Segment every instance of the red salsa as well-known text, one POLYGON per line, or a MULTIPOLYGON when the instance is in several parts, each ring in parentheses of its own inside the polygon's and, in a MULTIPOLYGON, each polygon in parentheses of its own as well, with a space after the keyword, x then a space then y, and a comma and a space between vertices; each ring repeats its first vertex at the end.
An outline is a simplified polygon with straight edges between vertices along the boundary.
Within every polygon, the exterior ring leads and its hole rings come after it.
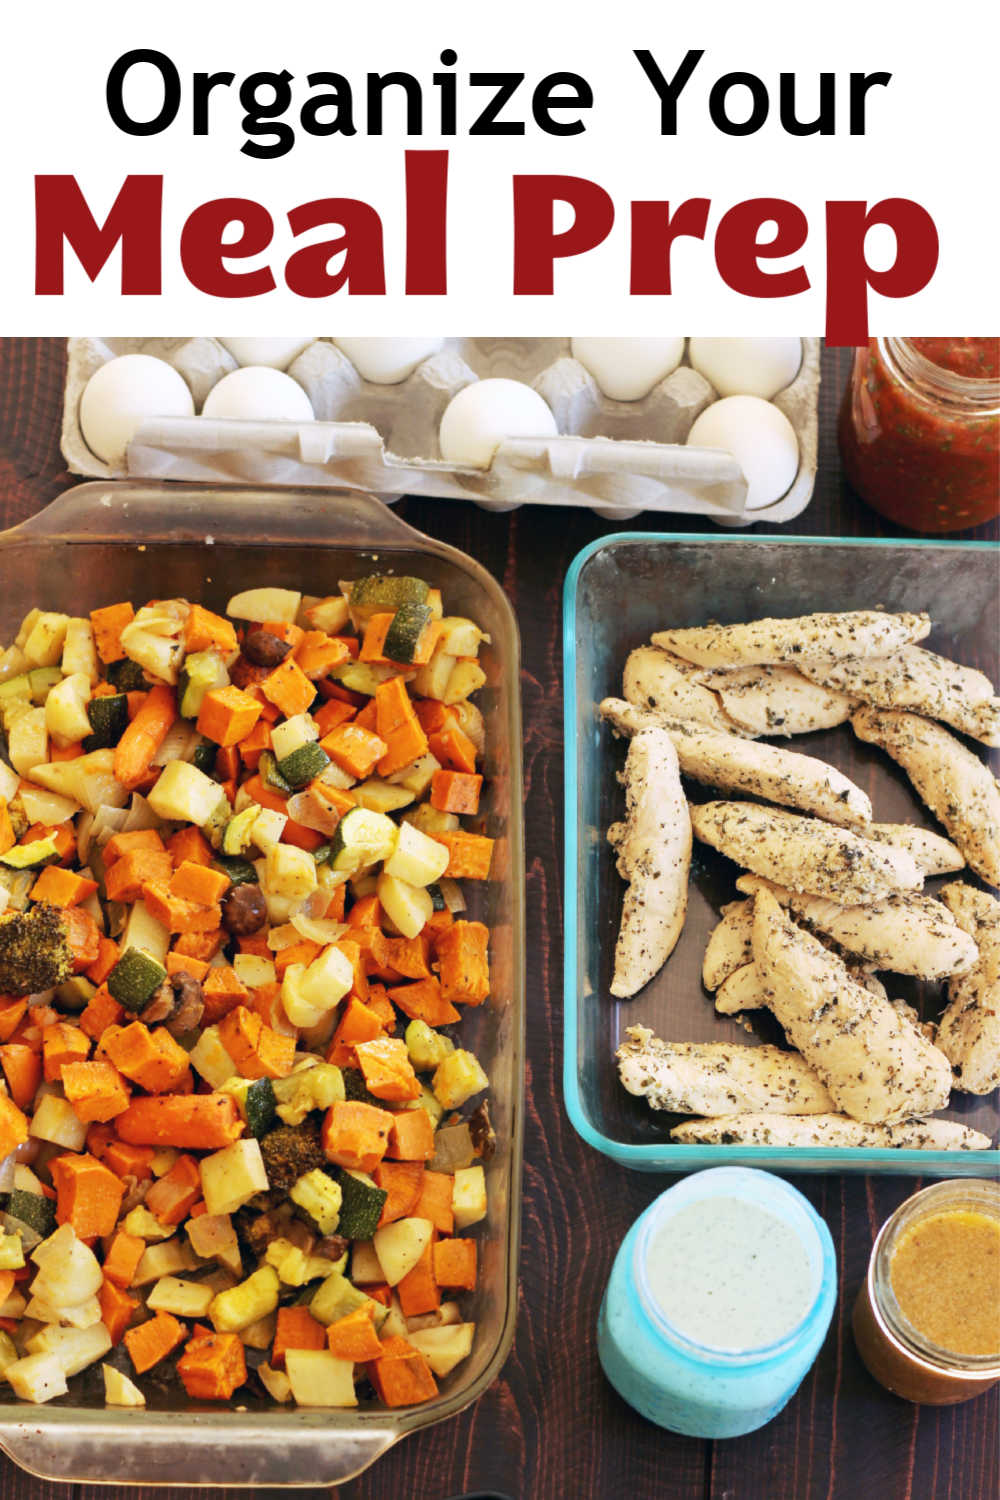
POLYGON ((876 339, 857 351, 840 418, 840 445, 847 479, 874 508, 892 520, 919 532, 942 533, 973 527, 1000 515, 1000 340, 994 338, 927 338, 919 339, 876 339))

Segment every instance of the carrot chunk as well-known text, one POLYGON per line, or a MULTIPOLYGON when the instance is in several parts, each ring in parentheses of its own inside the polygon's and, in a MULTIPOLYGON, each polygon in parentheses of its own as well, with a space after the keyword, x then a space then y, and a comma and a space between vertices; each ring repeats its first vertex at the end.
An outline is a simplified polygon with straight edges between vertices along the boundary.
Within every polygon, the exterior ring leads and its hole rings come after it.
POLYGON ((139 710, 126 729, 114 751, 114 774, 116 779, 129 790, 137 787, 149 769, 153 758, 177 717, 176 695, 172 689, 162 684, 156 684, 151 688, 139 710))
POLYGON ((141 1374, 150 1369, 171 1353, 187 1336, 187 1329, 172 1315, 161 1311, 148 1321, 126 1331, 124 1335, 124 1341, 136 1372, 141 1374))
POLYGON ((133 1100, 126 1111, 116 1119, 116 1128, 121 1138, 132 1144, 158 1146, 174 1146, 182 1149, 217 1150, 232 1144, 243 1134, 244 1124, 234 1100, 228 1095, 208 1093, 197 1095, 162 1095, 133 1100))
POLYGON ((101 661, 108 664, 124 659, 125 652, 121 644, 121 633, 135 616, 131 603, 122 602, 90 611, 90 619, 94 634, 96 648, 101 661))

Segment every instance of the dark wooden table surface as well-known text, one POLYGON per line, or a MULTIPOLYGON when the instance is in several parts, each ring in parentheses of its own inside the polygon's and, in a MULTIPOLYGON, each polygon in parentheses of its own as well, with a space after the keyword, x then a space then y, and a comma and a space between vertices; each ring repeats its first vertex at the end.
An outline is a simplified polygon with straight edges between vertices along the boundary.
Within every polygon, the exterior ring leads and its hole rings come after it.
MULTIPOLYGON (((797 1184, 828 1222, 837 1248, 842 1294, 820 1358, 791 1403, 768 1427, 744 1438, 716 1444, 673 1436, 639 1418, 602 1379, 592 1335, 599 1302, 615 1251, 631 1222, 670 1180, 625 1171, 583 1145, 569 1124, 561 1100, 562 761, 560 619, 561 585, 568 564, 582 545, 613 529, 586 510, 523 510, 496 516, 464 503, 408 499, 399 510, 413 525, 474 555, 502 582, 517 613, 522 637, 528 889, 528 1101, 519 1320, 515 1349, 496 1384, 465 1414, 400 1444, 365 1475, 336 1491, 299 1491, 344 1500, 442 1500, 463 1491, 498 1490, 517 1500, 952 1500, 996 1500, 1000 1494, 997 1391, 955 1409, 916 1408, 890 1397, 869 1378, 854 1351, 848 1317, 878 1226, 920 1182, 909 1178, 798 1178, 797 1184)), ((33 514, 71 482, 58 450, 64 352, 59 342, 0 339, 0 527, 33 514)), ((847 351, 825 351, 819 470, 815 499, 792 528, 805 535, 904 535, 881 521, 842 483, 834 435, 836 410, 850 360, 847 351)), ((32 1500, 67 1495, 67 1488, 32 1479, 0 1458, 1 1500, 32 1500)), ((641 517, 627 524, 633 529, 713 531, 690 517, 641 517)), ((73 1500, 136 1496, 136 1490, 73 1486, 73 1500)), ((968 535, 997 538, 996 525, 968 535)))

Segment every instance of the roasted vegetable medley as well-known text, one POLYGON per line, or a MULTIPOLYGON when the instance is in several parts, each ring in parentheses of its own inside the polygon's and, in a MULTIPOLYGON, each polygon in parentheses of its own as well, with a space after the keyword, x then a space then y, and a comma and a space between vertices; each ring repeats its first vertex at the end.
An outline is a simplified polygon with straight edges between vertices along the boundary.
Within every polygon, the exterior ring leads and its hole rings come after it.
POLYGON ((258 1380, 275 1401, 334 1407, 425 1402, 471 1349, 476 1329, 460 1300, 477 1286, 477 1239, 467 1231, 487 1215, 486 1163, 494 1148, 483 1068, 453 1028, 490 995, 487 927, 467 913, 460 881, 487 881, 494 847, 479 821, 485 724, 471 697, 487 680, 477 657, 486 637, 472 619, 444 616, 440 592, 419 578, 372 574, 319 599, 276 587, 252 588, 230 599, 225 617, 182 599, 113 604, 80 617, 33 609, 0 659, 0 1204, 0 1372, 18 1398, 39 1403, 66 1394, 68 1379, 101 1360, 108 1404, 142 1406, 145 1375, 176 1375, 195 1401, 228 1400, 258 1380))

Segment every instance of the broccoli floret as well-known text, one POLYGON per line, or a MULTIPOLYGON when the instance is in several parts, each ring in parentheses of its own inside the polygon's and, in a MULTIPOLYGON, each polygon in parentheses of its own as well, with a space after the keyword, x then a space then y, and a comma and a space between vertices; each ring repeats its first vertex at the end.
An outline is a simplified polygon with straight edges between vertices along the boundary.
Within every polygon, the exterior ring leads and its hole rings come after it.
POLYGON ((342 1191, 339 1183, 320 1169, 313 1169, 297 1180, 290 1192, 290 1199, 309 1216, 323 1236, 331 1235, 337 1230, 342 1202, 342 1191))
POLYGON ((321 1168, 326 1162, 320 1139, 319 1125, 307 1117, 300 1126, 282 1125, 267 1133, 261 1140, 260 1144, 270 1187, 274 1190, 287 1192, 300 1177, 315 1168, 321 1168))
POLYGON ((28 910, 0 917, 0 994, 15 996, 36 994, 59 985, 71 975, 74 961, 69 942, 68 926, 61 908, 45 903, 39 903, 28 910))

